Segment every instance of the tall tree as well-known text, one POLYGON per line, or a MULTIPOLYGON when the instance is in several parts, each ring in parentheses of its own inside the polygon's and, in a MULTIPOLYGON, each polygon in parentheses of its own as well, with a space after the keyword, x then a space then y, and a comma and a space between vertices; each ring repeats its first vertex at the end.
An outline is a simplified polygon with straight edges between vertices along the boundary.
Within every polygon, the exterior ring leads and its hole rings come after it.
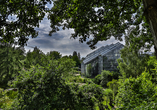
POLYGON ((78 51, 78 57, 80 61, 81 58, 80 53, 78 51))
POLYGON ((59 53, 61 52, 55 51, 51 51, 47 53, 47 56, 50 56, 52 58, 56 59, 56 60, 61 58, 63 56, 59 53))
POLYGON ((141 38, 146 40, 153 39, 153 42, 149 42, 157 47, 157 34, 156 36, 157 30, 157 4, 156 6, 157 2, 156 0, 107 0, 92 0, 88 1, 80 0, 67 0, 69 1, 61 0, 54 0, 53 2, 54 6, 52 7, 51 12, 49 15, 49 18, 51 22, 51 26, 52 30, 50 33, 50 36, 53 32, 57 31, 57 26, 63 26, 63 29, 68 28, 74 28, 74 33, 70 37, 75 38, 79 37, 80 42, 84 42, 87 41, 87 43, 91 48, 95 48, 95 44, 99 41, 107 40, 111 38, 111 36, 113 36, 118 40, 122 41, 122 36, 126 34, 127 30, 131 29, 129 28, 133 26, 134 26, 137 32, 136 34, 144 36, 141 38), (89 38, 92 34, 93 38, 89 40, 89 38))
POLYGON ((121 58, 123 59, 119 59, 117 60, 118 62, 118 67, 120 72, 123 76, 125 78, 134 77, 138 77, 145 69, 146 66, 147 68, 147 62, 149 58, 149 56, 148 55, 144 55, 143 53, 143 55, 138 52, 138 53, 134 50, 130 50, 130 47, 129 46, 125 46, 121 51, 121 58))
POLYGON ((40 49, 36 48, 31 52, 29 50, 26 55, 26 58, 24 62, 25 62, 25 66, 27 69, 31 67, 33 65, 39 64, 40 66, 44 65, 43 61, 46 56, 40 49))
POLYGON ((47 9, 46 10, 45 6, 47 3, 47 2, 51 3, 51 0, 0 0, 0 37, 0 41, 7 42, 11 42, 11 43, 15 42, 19 44, 20 45, 24 45, 27 41, 29 38, 27 37, 31 36, 33 38, 37 37, 38 34, 39 33, 34 30, 35 27, 39 27, 39 24, 44 17, 47 9), (15 38, 18 38, 18 41, 15 40, 15 38))
POLYGON ((122 40, 122 37, 125 33, 131 26, 135 27, 139 34, 143 35, 143 39, 148 38, 153 38, 153 45, 155 45, 155 50, 157 50, 157 39, 156 35, 157 31, 157 10, 156 6, 157 2, 156 0, 114 0, 116 1, 108 0, 92 0, 88 1, 80 0, 67 0, 69 1, 61 0, 53 0, 53 6, 50 11, 46 11, 45 5, 48 1, 50 4, 50 0, 26 0, 28 1, 22 0, 0 0, 0 41, 7 41, 15 42, 14 38, 19 38, 17 43, 21 45, 25 44, 28 39, 28 36, 32 36, 32 38, 36 37, 37 33, 34 29, 34 27, 39 27, 39 23, 43 18, 46 12, 50 12, 48 18, 50 18, 52 31, 48 34, 51 34, 59 30, 58 26, 63 26, 63 29, 68 28, 73 28, 75 33, 70 37, 75 38, 79 37, 80 42, 84 42, 87 41, 87 44, 92 48, 94 48, 97 42, 109 39, 113 36, 118 40, 122 40), (9 17, 11 15, 16 15, 16 20, 10 20, 9 17), (94 38, 90 39, 89 38, 91 34, 94 38))
POLYGON ((21 61, 23 59, 24 59, 23 51, 19 50, 19 48, 15 48, 15 45, 13 48, 13 45, 9 43, 3 43, 3 45, 0 45, 0 87, 6 88, 7 86, 8 88, 8 82, 14 79, 19 73, 20 72, 17 72, 21 70, 23 65, 21 61))
POLYGON ((81 64, 79 59, 78 56, 74 55, 75 56, 72 56, 73 61, 77 62, 76 63, 76 67, 77 67, 81 68, 81 64))
POLYGON ((73 56, 77 56, 77 52, 75 50, 73 53, 73 56))

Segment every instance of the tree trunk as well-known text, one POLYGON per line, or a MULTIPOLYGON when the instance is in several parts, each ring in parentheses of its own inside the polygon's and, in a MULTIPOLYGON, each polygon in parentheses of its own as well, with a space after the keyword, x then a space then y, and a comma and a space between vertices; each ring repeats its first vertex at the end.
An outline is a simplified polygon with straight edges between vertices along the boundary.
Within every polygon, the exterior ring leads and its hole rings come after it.
POLYGON ((154 45, 154 52, 155 50, 154 54, 156 57, 157 60, 157 49, 154 45))
POLYGON ((145 11, 146 15, 145 13, 147 19, 148 19, 150 27, 154 41, 155 51, 155 55, 157 59, 157 50, 156 52, 157 46, 157 0, 143 0, 144 7, 145 11))

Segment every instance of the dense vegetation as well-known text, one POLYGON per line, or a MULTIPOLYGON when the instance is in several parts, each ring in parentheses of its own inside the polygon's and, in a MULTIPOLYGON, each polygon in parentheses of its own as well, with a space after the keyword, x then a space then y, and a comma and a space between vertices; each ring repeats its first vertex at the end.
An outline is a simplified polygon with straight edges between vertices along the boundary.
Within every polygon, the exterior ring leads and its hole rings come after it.
POLYGON ((53 6, 51 10, 47 10, 45 6, 48 2, 51 3, 51 0, 2 0, 0 2, 0 43, 4 42, 0 46, 0 109, 19 110, 24 109, 29 110, 33 109, 60 110, 85 110, 92 109, 97 110, 112 109, 129 110, 133 109, 138 110, 152 110, 157 109, 157 93, 156 95, 157 88, 156 84, 157 80, 157 22, 156 18, 157 14, 156 7, 156 0, 150 0, 101 0, 53 0, 53 6), (95 44, 99 41, 109 40, 113 35, 117 40, 122 40, 122 36, 125 36, 126 45, 122 51, 121 49, 121 59, 118 59, 118 64, 119 73, 112 72, 104 70, 102 73, 94 78, 90 78, 90 69, 88 71, 88 75, 82 73, 80 77, 74 73, 79 73, 76 69, 76 67, 80 67, 80 54, 74 51, 73 56, 63 56, 57 51, 50 52, 45 55, 42 51, 34 47, 34 51, 25 53, 22 47, 16 48, 12 45, 18 44, 24 46, 28 40, 28 36, 35 38, 38 34, 33 27, 39 27, 39 24, 44 17, 47 11, 48 14, 48 19, 50 19, 52 29, 50 35, 54 32, 58 31, 61 25, 63 29, 68 28, 73 28, 75 32, 71 37, 75 38, 79 37, 79 42, 86 42, 91 48, 95 48, 95 44), (150 56, 142 54, 141 51, 149 51, 153 45, 155 49, 155 56, 150 56), (9 20, 9 16, 13 15, 16 15, 17 20, 9 20), (92 34, 93 39, 89 39, 92 34), (96 12, 95 8, 98 8, 96 12))
MULTIPOLYGON (((10 71, 18 70, 11 73, 7 76, 2 76, 1 84, 0 100, 1 98, 0 104, 0 108, 11 109, 68 109, 99 109, 97 108, 103 109, 106 107, 112 107, 109 105, 112 95, 112 90, 103 90, 103 86, 99 85, 89 78, 83 78, 79 75, 77 76, 79 72, 75 69, 76 62, 73 58, 63 57, 59 54, 55 54, 58 52, 52 52, 46 54, 42 53, 40 49, 35 49, 32 52, 28 51, 25 57, 24 55, 24 51, 21 55, 21 59, 17 60, 13 60, 15 64, 21 61, 21 68, 15 68, 18 67, 14 64, 10 71), (9 88, 16 88, 10 91, 9 88)), ((22 50, 17 48, 15 48, 10 45, 10 47, 4 45, 0 50, 4 52, 9 50, 3 48, 8 48, 13 57, 19 55, 22 50), (16 54, 12 52, 17 51, 16 54)), ((6 73, 1 72, 1 75, 7 75, 7 71, 6 73)), ((3 59, 11 57, 8 56, 3 56, 3 59)))
POLYGON ((95 109, 99 110, 116 108, 117 109, 130 109, 134 108, 138 110, 139 109, 156 109, 156 92, 157 88, 156 84, 157 80, 156 74, 157 74, 156 62, 157 62, 154 56, 143 55, 136 53, 136 55, 129 53, 133 52, 128 50, 129 46, 125 46, 121 51, 122 59, 118 60, 119 65, 118 67, 120 72, 111 72, 105 70, 94 78, 90 78, 89 75, 83 74, 76 70, 76 61, 71 57, 63 57, 60 53, 55 51, 45 54, 40 50, 38 48, 31 52, 29 50, 24 56, 24 50, 21 48, 16 48, 10 44, 1 45, 0 52, 7 53, 0 58, 4 59, 0 68, 2 70, 0 74, 1 76, 0 104, 0 108, 7 109, 14 109, 18 110, 25 109, 74 109, 78 110, 95 109), (6 63, 7 61, 11 61, 11 63, 6 63), (123 52, 127 50, 129 52, 123 52), (9 88, 15 88, 10 90, 9 88), (13 63, 15 65, 10 65, 13 63), (136 68, 133 66, 137 66, 136 68), (15 57, 20 56, 22 57, 15 57))

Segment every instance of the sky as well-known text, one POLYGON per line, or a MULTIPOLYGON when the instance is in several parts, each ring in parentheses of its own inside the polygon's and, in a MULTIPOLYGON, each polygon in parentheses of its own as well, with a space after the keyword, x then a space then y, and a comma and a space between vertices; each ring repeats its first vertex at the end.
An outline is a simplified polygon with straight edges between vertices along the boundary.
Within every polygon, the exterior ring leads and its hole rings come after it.
MULTIPOLYGON (((40 24, 39 28, 35 28, 35 30, 39 32, 37 37, 32 39, 31 36, 29 39, 27 43, 28 46, 36 46, 46 54, 48 52, 53 51, 57 51, 61 53, 62 55, 63 56, 68 55, 72 55, 74 51, 79 52, 81 56, 81 57, 85 57, 88 54, 95 50, 90 49, 90 47, 85 43, 87 42, 81 43, 80 43, 78 38, 76 39, 70 39, 71 34, 75 32, 74 31, 73 29, 69 29, 57 31, 57 32, 52 34, 52 36, 49 36, 49 31, 51 30, 50 26, 50 22, 47 18, 46 15, 40 24)), ((99 43, 95 46, 97 47, 96 49, 100 48, 102 46, 108 45, 113 43, 114 44, 118 42, 125 44, 125 42, 123 41, 121 42, 117 40, 113 37, 112 38, 106 41, 98 42, 99 43)), ((26 52, 31 51, 33 51, 33 48, 25 46, 25 48, 26 52)), ((50 8, 54 5, 52 4, 47 4, 46 7, 48 8, 50 8)))
MULTIPOLYGON (((36 28, 36 31, 38 31, 38 37, 36 38, 30 38, 27 43, 28 46, 36 46, 46 54, 48 52, 53 51, 57 51, 61 53, 62 55, 63 56, 73 54, 73 51, 76 51, 80 53, 81 57, 85 57, 86 55, 95 50, 90 49, 90 47, 84 42, 85 43, 80 43, 78 38, 76 39, 70 39, 71 33, 74 33, 74 31, 75 30, 71 29, 62 30, 52 34, 52 36, 49 36, 49 31, 51 30, 50 25, 50 21, 45 17, 41 23, 40 24, 39 28, 36 28)), ((114 39, 116 38, 112 38, 106 41, 100 42, 95 46, 98 48, 102 46, 103 46, 118 42, 118 41, 114 39)), ((33 48, 32 48, 24 46, 26 51, 31 50, 32 52, 33 48)), ((124 44, 124 41, 120 43, 124 44)))
MULTIPOLYGON (((95 50, 90 49, 90 47, 85 43, 87 42, 81 43, 80 43, 78 38, 76 39, 70 39, 71 34, 75 32, 74 31, 73 29, 69 29, 57 31, 57 32, 52 34, 52 36, 49 36, 49 31, 51 30, 50 26, 50 22, 47 18, 46 15, 43 20, 41 22, 39 28, 35 28, 35 30, 39 32, 37 37, 32 39, 31 36, 29 39, 27 43, 28 46, 36 46, 46 54, 48 52, 53 51, 57 51, 61 53, 62 55, 63 56, 68 55, 72 55, 74 51, 79 52, 82 58, 83 57, 87 57, 85 56, 95 50)), ((125 45, 125 41, 124 40, 121 42, 117 40, 116 41, 114 37, 110 37, 112 38, 106 41, 98 42, 96 45, 97 48, 95 49, 101 48, 99 47, 109 45, 113 43, 114 44, 118 42, 123 43, 121 44, 125 45)), ((26 52, 31 51, 33 51, 33 48, 25 46, 25 48, 26 52)), ((52 4, 47 4, 46 7, 48 8, 50 8, 54 5, 52 4)))

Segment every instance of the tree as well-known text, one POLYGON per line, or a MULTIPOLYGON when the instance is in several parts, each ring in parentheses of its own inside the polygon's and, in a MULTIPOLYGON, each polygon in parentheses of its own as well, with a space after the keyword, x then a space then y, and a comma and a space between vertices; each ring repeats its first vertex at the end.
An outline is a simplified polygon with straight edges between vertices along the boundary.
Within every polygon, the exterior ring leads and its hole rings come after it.
POLYGON ((149 66, 147 62, 147 60, 148 62, 150 58, 149 55, 145 54, 144 55, 144 51, 149 51, 152 46, 151 42, 153 42, 152 39, 142 36, 143 35, 136 37, 134 34, 136 33, 134 28, 132 28, 128 34, 129 35, 125 36, 125 40, 126 44, 122 50, 120 51, 121 55, 121 58, 123 59, 119 59, 117 60, 119 65, 118 66, 119 69, 121 74, 124 75, 122 76, 126 78, 133 77, 138 77, 145 69, 146 66, 148 70, 153 69, 152 62, 149 66), (147 43, 147 44, 144 43, 148 42, 147 43))
POLYGON ((72 57, 73 61, 77 62, 76 63, 76 67, 79 67, 80 69, 81 65, 79 58, 75 55, 73 56, 72 57))
POLYGON ((25 68, 27 68, 27 69, 31 67, 33 65, 34 65, 38 64, 42 66, 43 64, 44 66, 43 61, 44 60, 46 56, 40 49, 36 48, 31 52, 29 50, 26 55, 26 58, 24 62, 25 64, 25 68))
POLYGON ((99 1, 93 0, 88 1, 80 0, 70 0, 65 2, 64 0, 60 0, 58 1, 54 0, 53 2, 54 6, 51 10, 51 13, 49 14, 49 18, 51 22, 51 26, 52 30, 50 33, 50 36, 53 32, 57 31, 57 26, 63 26, 63 29, 68 28, 73 28, 75 32, 71 35, 72 38, 76 38, 79 37, 80 42, 84 42, 87 41, 87 43, 91 48, 95 48, 95 44, 99 41, 102 41, 110 39, 112 35, 113 36, 118 40, 122 41, 122 36, 127 34, 127 32, 130 28, 131 27, 135 27, 136 33, 137 34, 142 36, 143 37, 138 39, 141 41, 150 41, 150 39, 153 39, 153 42, 148 42, 153 45, 157 48, 157 19, 156 21, 157 11, 156 4, 157 4, 155 0, 118 0, 114 1, 108 0, 97 0, 99 1), (92 34, 93 38, 89 40, 89 38, 92 34))
POLYGON ((47 8, 45 8, 45 6, 47 3, 47 2, 51 3, 51 0, 26 0, 28 1, 22 0, 1 0, 0 3, 0 41, 5 42, 17 43, 20 45, 25 45, 29 38, 27 37, 30 36, 33 38, 37 37, 38 34, 39 33, 34 30, 35 27, 39 27, 39 22, 44 18, 46 11, 47 13, 47 8), (16 19, 13 19, 13 16, 16 16, 16 19), (18 41, 15 40, 15 38, 18 38, 18 41), (11 18, 11 19, 8 18, 12 17, 11 18))
POLYGON ((51 10, 48 11, 45 7, 47 2, 51 3, 51 0, 42 0, 38 1, 34 0, 33 1, 9 0, 2 1, 0 1, 0 8, 1 6, 0 12, 1 16, 0 17, 0 33, 1 41, 7 41, 15 42, 15 38, 19 38, 17 42, 21 45, 24 45, 28 39, 29 34, 33 38, 37 36, 37 32, 34 29, 35 26, 39 27, 39 23, 43 18, 46 12, 50 12, 48 18, 50 18, 52 31, 49 33, 50 35, 54 32, 59 31, 58 26, 63 26, 63 29, 68 28, 74 28, 75 33, 70 37, 75 38, 79 37, 80 42, 88 41, 87 44, 92 48, 94 48, 97 42, 109 39, 114 35, 115 39, 122 40, 122 36, 128 31, 131 26, 134 26, 139 34, 143 35, 143 39, 148 38, 153 38, 153 46, 155 43, 155 50, 157 50, 157 40, 156 35, 157 31, 157 24, 156 15, 157 17, 156 0, 118 0, 114 1, 108 0, 105 1, 101 0, 96 1, 96 0, 85 1, 81 0, 67 0, 69 1, 61 0, 53 0, 54 5, 51 10), (10 23, 8 17, 11 15, 17 15, 16 20, 10 20, 10 23), (94 38, 90 39, 89 38, 91 34, 94 38))
POLYGON ((115 39, 122 40, 122 37, 132 25, 136 28, 137 33, 143 35, 143 38, 140 40, 147 38, 153 38, 153 46, 155 43, 155 50, 157 50, 156 26, 157 22, 156 17, 157 13, 156 8, 156 0, 119 0, 115 1, 107 0, 106 1, 100 0, 97 1, 93 0, 89 1, 77 0, 70 0, 66 1, 62 0, 53 0, 54 5, 51 10, 47 11, 45 7, 47 2, 51 3, 50 0, 42 0, 38 1, 34 0, 29 2, 27 1, 15 0, 17 1, 11 0, 7 0, 5 1, 0 1, 0 8, 1 6, 0 12, 1 16, 0 17, 0 31, 1 41, 7 41, 15 42, 14 37, 19 38, 18 42, 21 45, 25 44, 28 39, 27 36, 31 35, 33 38, 37 36, 37 32, 34 29, 34 27, 39 26, 39 22, 44 18, 45 12, 49 12, 49 20, 50 18, 52 31, 49 33, 50 35, 54 32, 59 31, 58 26, 63 26, 63 29, 68 28, 74 28, 75 33, 70 37, 75 38, 79 37, 80 42, 88 41, 87 43, 91 48, 95 48, 95 44, 99 41, 110 39, 114 35, 115 39), (8 20, 8 16, 13 15, 17 15, 17 20, 13 21, 13 19, 9 24, 8 20), (90 39, 89 38, 91 34, 94 38, 90 39))
POLYGON ((69 58, 72 58, 72 55, 69 55, 69 58))
POLYGON ((116 97, 116 105, 118 109, 123 109, 121 110, 130 109, 138 110, 141 109, 145 110, 148 109, 157 109, 156 104, 157 103, 156 96, 155 91, 156 93, 157 88, 155 83, 152 83, 151 78, 151 76, 148 71, 147 73, 146 71, 142 73, 138 78, 134 78, 130 77, 131 78, 121 79, 119 82, 120 87, 119 85, 118 93, 116 97))
POLYGON ((75 50, 73 53, 73 56, 77 56, 77 52, 75 50))
POLYGON ((65 79, 66 77, 67 76, 63 74, 69 74, 70 71, 71 73, 72 68, 75 64, 75 63, 72 59, 68 58, 63 58, 56 60, 51 60, 49 56, 45 59, 45 63, 46 62, 44 66, 37 65, 33 66, 28 70, 24 70, 20 71, 20 75, 13 81, 12 86, 18 88, 18 90, 17 99, 13 102, 12 106, 11 110, 12 109, 16 108, 17 110, 26 109, 49 109, 53 110, 58 109, 63 110, 61 109, 80 110, 94 109, 94 106, 97 104, 99 108, 103 108, 104 107, 103 103, 104 99, 104 92, 103 88, 95 84, 85 85, 81 87, 75 84, 68 84, 65 79))
POLYGON ((47 53, 47 57, 49 55, 51 57, 55 59, 59 59, 63 56, 59 53, 61 52, 55 51, 49 51, 51 52, 47 53))
POLYGON ((129 47, 130 46, 126 46, 121 50, 120 54, 121 52, 121 58, 123 59, 119 59, 117 60, 118 62, 118 67, 120 72, 123 76, 123 77, 127 78, 132 77, 138 77, 145 69, 146 66, 147 68, 147 62, 149 58, 149 56, 148 55, 140 54, 138 50, 136 53, 136 51, 132 49, 131 51, 129 47))
POLYGON ((78 51, 78 57, 80 61, 81 59, 81 57, 79 52, 78 51))
POLYGON ((23 60, 24 56, 23 54, 24 52, 20 50, 18 49, 20 48, 15 48, 15 45, 13 48, 13 45, 9 43, 3 43, 3 45, 0 45, 0 87, 7 88, 8 86, 8 82, 12 80, 19 74, 18 71, 20 71, 22 69, 23 63, 20 61, 23 60))
POLYGON ((92 66, 90 62, 88 65, 87 63, 86 70, 86 77, 91 77, 92 75, 92 66))

